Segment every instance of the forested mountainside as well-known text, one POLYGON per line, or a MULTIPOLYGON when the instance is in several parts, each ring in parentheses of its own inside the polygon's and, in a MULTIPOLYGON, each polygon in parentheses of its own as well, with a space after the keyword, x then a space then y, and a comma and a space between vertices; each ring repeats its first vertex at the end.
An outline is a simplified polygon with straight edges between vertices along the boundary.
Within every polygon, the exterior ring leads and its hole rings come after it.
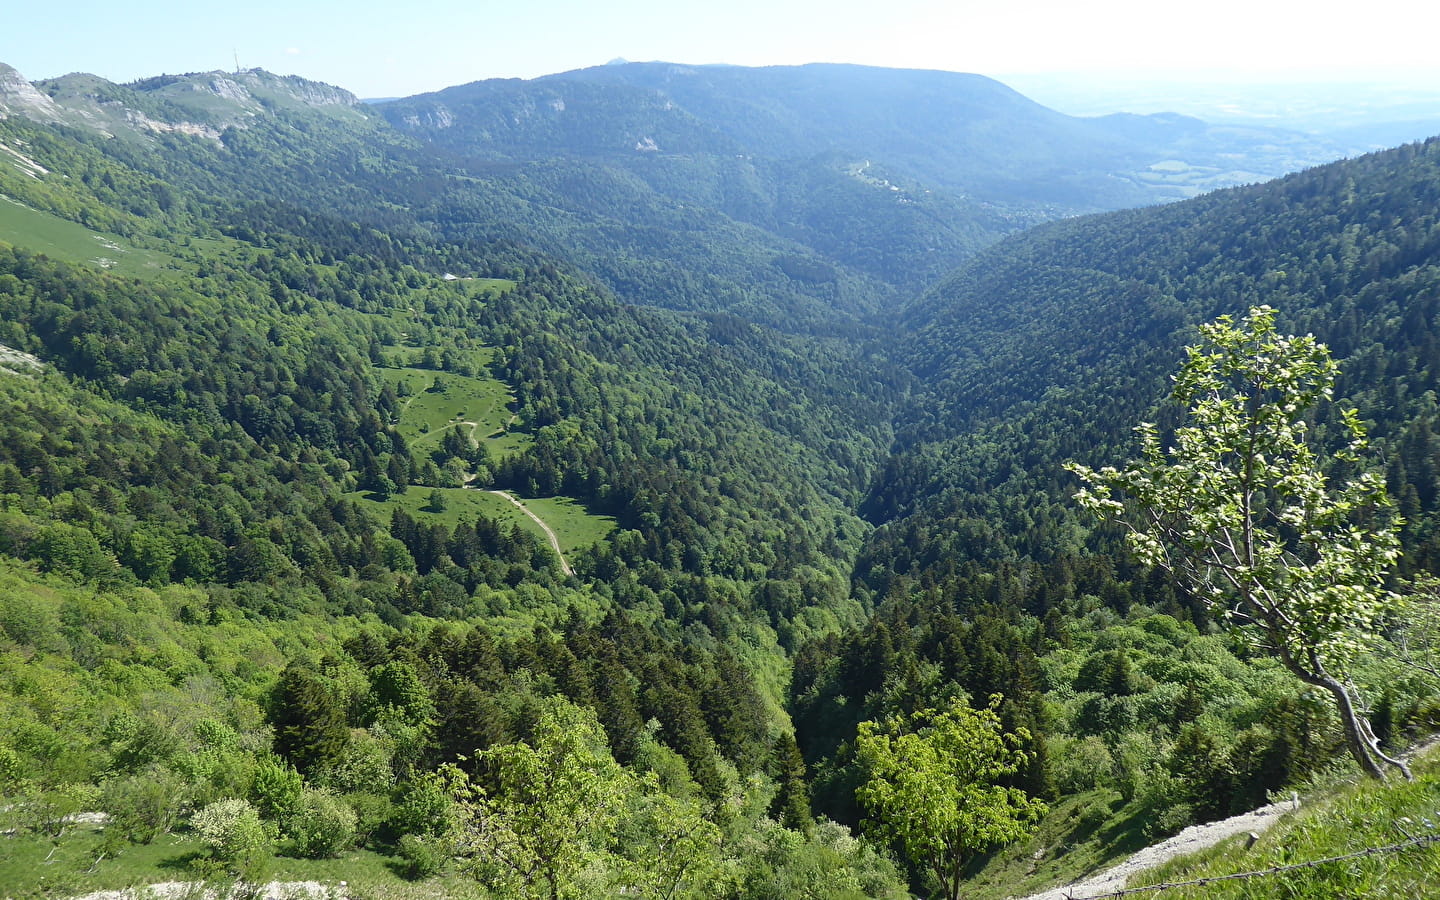
MULTIPOLYGON (((1037 698, 1030 720, 1067 755, 1096 752, 1086 770, 1112 773, 1123 794, 1132 763, 1188 784, 1174 795, 1213 815, 1253 802, 1261 785, 1290 779, 1324 732, 1297 695, 1226 707, 1237 697, 1188 665, 1199 656, 1159 640, 1160 621, 1205 622, 1193 600, 1156 572, 1136 568, 1113 534, 1080 516, 1062 463, 1117 464, 1139 450, 1131 427, 1144 420, 1172 428, 1179 411, 1161 402, 1196 324, 1266 302, 1281 310, 1282 331, 1315 334, 1331 346, 1342 367, 1334 405, 1324 404, 1311 426, 1321 447, 1337 441, 1336 407, 1355 404, 1369 428, 1372 452, 1405 519, 1400 577, 1432 572, 1435 564, 1435 402, 1436 192, 1440 187, 1440 143, 1429 141, 1178 204, 1045 225, 997 245, 908 309, 898 356, 922 385, 897 420, 896 449, 868 493, 863 510, 878 527, 859 554, 852 583, 858 597, 875 604, 878 612, 860 632, 803 646, 796 659, 792 715, 872 719, 887 702, 902 705, 959 682, 973 695, 1001 690, 1024 723, 1023 697, 1037 698), (998 617, 1030 640, 991 657, 966 651, 965 639, 998 617), (1063 677, 1056 668, 1079 635, 1090 657, 1063 677), (1203 715, 1180 712, 1202 695, 1209 699, 1203 715)), ((1427 688, 1400 702, 1411 687, 1379 681, 1371 701, 1382 718, 1410 702, 1397 721, 1428 717, 1427 688)), ((799 727, 803 748, 820 773, 845 756, 841 735, 799 727)), ((835 810, 850 801, 842 770, 835 810)))
MULTIPOLYGON (((1249 804, 1332 766, 1342 742, 1332 712, 1278 665, 1220 631, 1175 583, 1120 553, 1116 535, 1076 515, 1062 462, 1123 460, 1131 424, 1153 414, 1195 323, 1263 301, 1332 342, 1346 374, 1338 396, 1361 406, 1406 519, 1404 578, 1433 569, 1434 399, 1427 384, 1437 145, 1416 145, 1174 205, 1059 222, 1002 240, 926 295, 900 302, 940 272, 901 273, 935 250, 934 233, 905 227, 903 157, 861 171, 810 165, 793 135, 770 139, 775 157, 753 159, 753 222, 724 186, 766 121, 743 91, 725 130, 715 87, 659 103, 656 84, 685 74, 669 67, 619 67, 544 81, 457 87, 455 98, 532 107, 558 88, 582 115, 570 133, 532 122, 507 150, 416 140, 334 88, 258 72, 161 77, 123 86, 77 75, 33 85, 0 70, 0 815, 13 825, 0 876, 22 898, 137 880, 295 871, 337 854, 389 891, 399 874, 461 897, 478 879, 503 897, 535 890, 498 870, 492 817, 532 831, 534 877, 572 892, 705 896, 896 896, 931 889, 923 864, 884 839, 858 803, 860 725, 953 706, 992 708, 1024 760, 1003 782, 1058 809, 1001 895, 1065 872, 1064 846, 1095 845, 1096 861, 1154 835, 1249 804), (696 153, 610 159, 609 138, 658 121, 696 153), (558 780, 537 797, 522 782, 538 753, 558 780), (53 840, 69 862, 58 880, 38 864, 53 840), (113 816, 101 833, 67 817, 96 808, 113 816)), ((1360 666, 1379 736, 1389 743, 1434 723, 1434 684, 1378 655, 1360 666)), ((954 194, 945 203, 967 255, 1031 218, 954 194)), ((991 85, 989 103, 1020 102, 991 85)))
POLYGON ((390 124, 465 159, 489 161, 474 172, 501 185, 523 184, 527 203, 545 203, 543 223, 516 210, 489 209, 476 218, 527 223, 518 236, 580 262, 628 297, 672 308, 722 308, 773 323, 775 298, 793 290, 853 313, 891 315, 895 290, 921 289, 993 240, 1029 224, 1065 215, 1173 199, 1205 189, 1264 178, 1340 155, 1340 149, 1295 134, 1211 129, 1197 121, 1165 116, 1079 119, 1055 113, 982 76, 830 65, 760 68, 634 63, 580 70, 528 81, 491 79, 378 106, 390 124), (734 253, 719 255, 732 231, 767 249, 734 275, 734 253), (732 296, 735 288, 713 280, 722 275, 739 284, 762 283, 766 300, 757 305, 732 296))
MULTIPOLYGON (((1072 211, 1122 207, 1184 196, 1178 186, 1149 180, 1151 164, 1176 157, 1219 174, 1222 156, 1240 149, 1252 171, 1268 169, 1279 159, 1262 160, 1253 144, 1194 119, 1165 115, 1076 118, 1042 107, 994 80, 978 75, 829 64, 766 67, 690 66, 656 62, 614 64, 527 80, 482 81, 381 106, 389 121, 459 152, 515 160, 557 155, 633 160, 656 156, 701 157, 741 153, 769 160, 804 160, 832 157, 876 162, 926 186, 1005 206, 1050 205, 1072 211)), ((1331 151, 1294 134, 1274 131, 1266 136, 1293 154, 1331 151)))
MULTIPOLYGON (((1431 469, 1430 422, 1432 300, 1436 255, 1437 145, 1427 142, 1306 171, 1266 184, 1212 194, 1186 203, 1048 225, 1007 242, 907 309, 904 362, 929 391, 899 428, 899 452, 872 490, 866 508, 877 521, 944 506, 958 497, 1001 496, 1014 489, 1031 516, 1062 515, 1065 490, 1054 459, 1122 459, 1130 447, 1130 425, 1157 417, 1169 369, 1196 324, 1264 301, 1280 309, 1284 329, 1318 335, 1344 363, 1337 393, 1362 409, 1396 495, 1431 469)), ((991 545, 1041 559, 1076 548, 1072 540, 1028 541, 1029 528, 1002 521, 999 507, 976 514, 1006 537, 991 545)), ((1426 489, 1406 502, 1416 564, 1429 559, 1433 492, 1426 489)))

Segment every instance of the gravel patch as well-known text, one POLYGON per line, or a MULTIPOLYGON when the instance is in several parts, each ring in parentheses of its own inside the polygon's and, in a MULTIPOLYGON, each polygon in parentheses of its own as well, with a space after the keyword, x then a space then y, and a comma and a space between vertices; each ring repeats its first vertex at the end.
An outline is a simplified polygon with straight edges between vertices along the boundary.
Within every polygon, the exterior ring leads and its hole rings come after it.
POLYGON ((237 884, 224 890, 214 887, 207 887, 203 882, 181 882, 177 881, 153 884, 135 888, 100 891, 78 896, 71 900, 237 900, 241 898, 248 900, 346 900, 345 882, 332 886, 313 881, 289 882, 269 882, 254 894, 250 885, 237 884))

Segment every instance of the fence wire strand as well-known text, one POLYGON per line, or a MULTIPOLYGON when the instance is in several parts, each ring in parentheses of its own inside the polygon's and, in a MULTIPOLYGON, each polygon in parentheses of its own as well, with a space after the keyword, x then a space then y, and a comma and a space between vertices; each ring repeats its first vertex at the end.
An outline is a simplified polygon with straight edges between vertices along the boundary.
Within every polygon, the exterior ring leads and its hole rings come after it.
POLYGON ((1201 886, 1232 880, 1242 880, 1286 872, 1318 867, 1323 865, 1371 856, 1397 852, 1424 845, 1440 842, 1440 834, 1418 836, 1398 843, 1379 847, 1368 848, 1341 855, 1253 871, 1214 876, 1185 881, 1165 882, 1140 887, 1119 889, 1108 893, 1078 895, 1071 892, 1066 893, 1067 900, 1107 900, 1148 893, 1156 893, 1180 887, 1201 886))

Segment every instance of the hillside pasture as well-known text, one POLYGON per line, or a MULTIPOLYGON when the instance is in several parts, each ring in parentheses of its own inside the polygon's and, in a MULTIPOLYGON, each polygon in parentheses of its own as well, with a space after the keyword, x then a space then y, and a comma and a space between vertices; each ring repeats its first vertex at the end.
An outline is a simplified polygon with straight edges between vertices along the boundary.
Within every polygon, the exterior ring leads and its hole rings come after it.
POLYGON ((94 231, 79 224, 30 207, 0 194, 0 241, 70 263, 92 266, 135 277, 151 277, 174 262, 162 254, 135 247, 122 237, 94 231))
MULTIPOLYGON (((473 441, 484 444, 494 458, 525 449, 530 440, 528 435, 510 430, 517 422, 511 406, 515 398, 508 385, 496 379, 406 366, 380 370, 402 396, 402 413, 397 426, 414 452, 420 453, 437 448, 446 430, 455 425, 466 427, 473 441)), ((475 353, 488 363, 490 350, 475 353)))
MULTIPOLYGON (((519 525, 532 533, 548 546, 548 539, 543 530, 521 510, 504 498, 485 490, 466 488, 435 488, 411 485, 406 491, 393 493, 382 501, 368 492, 352 492, 346 497, 363 502, 365 508, 373 511, 379 521, 388 522, 393 510, 400 509, 420 520, 437 522, 452 528, 462 519, 473 520, 478 515, 497 520, 504 526, 519 525), (430 505, 432 492, 443 497, 444 509, 437 512, 430 505)), ((548 524, 554 531, 564 554, 592 545, 608 536, 615 526, 613 517, 590 514, 584 506, 570 498, 555 497, 535 499, 520 498, 522 503, 548 524)))

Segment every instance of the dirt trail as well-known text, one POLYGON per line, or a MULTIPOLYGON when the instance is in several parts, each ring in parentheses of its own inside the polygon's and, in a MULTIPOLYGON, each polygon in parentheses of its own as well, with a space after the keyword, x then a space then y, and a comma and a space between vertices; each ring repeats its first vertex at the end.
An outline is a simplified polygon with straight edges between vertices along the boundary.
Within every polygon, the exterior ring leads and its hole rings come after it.
MULTIPOLYGON (((1215 822, 1191 826, 1168 839, 1139 851, 1118 865, 1082 881, 1027 896, 1020 900, 1082 900, 1100 897, 1125 888, 1129 875, 1155 868, 1173 859, 1211 847, 1230 837, 1250 833, 1261 834, 1287 813, 1300 808, 1299 794, 1292 794, 1292 800, 1270 805, 1215 822)), ((1408 764, 1431 753, 1440 745, 1440 736, 1433 736, 1401 756, 1408 764)))
POLYGON ((1298 799, 1267 806, 1223 820, 1189 827, 1162 842, 1143 849, 1119 864, 1083 881, 1028 896, 1022 900, 1079 900, 1103 896, 1125 888, 1128 876, 1157 867, 1173 859, 1208 848, 1230 837, 1251 832, 1261 834, 1283 815, 1299 807, 1298 799))
POLYGON ((573 576, 575 573, 563 555, 557 536, 547 523, 509 492, 500 490, 493 490, 489 493, 505 498, 535 522, 545 533, 560 562, 562 570, 566 576, 573 576))

